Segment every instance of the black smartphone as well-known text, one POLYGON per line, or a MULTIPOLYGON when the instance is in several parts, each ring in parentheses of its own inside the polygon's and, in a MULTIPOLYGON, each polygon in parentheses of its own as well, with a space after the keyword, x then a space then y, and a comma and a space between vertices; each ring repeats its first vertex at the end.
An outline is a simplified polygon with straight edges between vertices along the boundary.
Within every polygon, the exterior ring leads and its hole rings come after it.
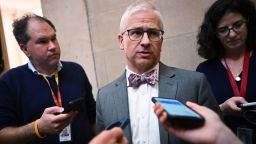
POLYGON ((240 108, 242 108, 244 110, 256 110, 256 102, 248 102, 250 103, 246 103, 240 104, 240 108))
POLYGON ((156 102, 160 103, 163 107, 165 112, 167 112, 169 120, 172 125, 176 127, 176 126, 178 127, 190 129, 199 127, 203 125, 205 120, 204 121, 204 117, 200 115, 200 114, 188 107, 184 104, 177 100, 173 99, 169 99, 157 97, 153 97, 152 100, 155 104, 156 102))
POLYGON ((127 117, 123 117, 123 118, 117 121, 110 123, 105 129, 105 130, 109 130, 115 127, 119 127, 123 129, 125 129, 126 126, 130 123, 130 119, 127 117))
POLYGON ((64 106, 64 110, 63 113, 67 113, 71 111, 75 111, 79 109, 85 102, 84 98, 83 97, 79 97, 79 98, 73 100, 69 102, 67 106, 65 108, 64 106))

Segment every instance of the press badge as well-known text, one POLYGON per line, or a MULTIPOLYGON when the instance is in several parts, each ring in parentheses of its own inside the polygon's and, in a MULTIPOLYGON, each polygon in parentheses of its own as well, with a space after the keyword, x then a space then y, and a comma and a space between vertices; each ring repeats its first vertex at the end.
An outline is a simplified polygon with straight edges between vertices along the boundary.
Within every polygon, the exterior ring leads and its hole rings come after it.
POLYGON ((71 141, 71 125, 70 124, 66 127, 65 127, 59 135, 59 141, 62 142, 71 141))

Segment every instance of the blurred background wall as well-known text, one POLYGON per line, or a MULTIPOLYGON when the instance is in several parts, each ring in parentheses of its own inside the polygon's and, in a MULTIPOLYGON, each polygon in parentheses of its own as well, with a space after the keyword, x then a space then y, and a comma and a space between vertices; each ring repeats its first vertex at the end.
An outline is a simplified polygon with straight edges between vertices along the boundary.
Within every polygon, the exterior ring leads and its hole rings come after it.
POLYGON ((27 63, 27 58, 21 51, 12 33, 12 24, 13 20, 20 17, 25 13, 31 12, 35 13, 39 15, 42 15, 42 11, 41 4, 40 0, 0 0, 0 27, 1 45, 1 49, 2 56, 0 59, 2 58, 4 63, 4 69, 6 70, 10 68, 12 68, 25 63, 26 61, 27 63))
MULTIPOLYGON (((5 64, 5 70, 28 62, 26 58, 19 49, 16 42, 13 38, 11 24, 14 18, 18 17, 24 13, 30 11, 49 18, 55 25, 57 29, 57 35, 62 51, 62 60, 75 61, 83 66, 93 87, 93 92, 95 96, 98 89, 116 78, 124 72, 125 64, 123 53, 119 48, 117 42, 117 35, 119 31, 119 24, 121 16, 127 6, 136 0, 0 0, 1 27, 1 37, 3 57, 5 64)), ((168 65, 186 69, 195 70, 196 66, 204 60, 197 55, 196 35, 204 15, 204 13, 215 0, 148 0, 157 6, 161 12, 164 18, 164 24, 165 30, 163 46, 162 50, 161 61, 168 65)))

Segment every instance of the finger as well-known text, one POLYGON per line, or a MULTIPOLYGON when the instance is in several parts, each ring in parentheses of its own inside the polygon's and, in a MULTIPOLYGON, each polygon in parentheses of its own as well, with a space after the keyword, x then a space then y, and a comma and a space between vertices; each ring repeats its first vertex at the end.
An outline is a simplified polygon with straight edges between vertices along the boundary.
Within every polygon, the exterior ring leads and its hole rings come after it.
POLYGON ((123 141, 123 137, 124 137, 122 129, 118 127, 115 127, 110 130, 109 131, 110 137, 113 137, 111 138, 116 139, 117 142, 119 142, 123 141))
POLYGON ((154 106, 155 108, 159 108, 160 105, 157 101, 154 106))
POLYGON ((120 141, 120 144, 128 144, 128 141, 126 137, 122 137, 124 138, 120 141))
POLYGON ((209 115, 206 113, 212 113, 212 110, 209 109, 203 106, 201 106, 195 103, 189 101, 185 103, 187 104, 186 105, 195 111, 204 116, 205 115, 209 115))
POLYGON ((61 123, 56 123, 55 126, 55 130, 58 134, 59 133, 71 123, 73 119, 73 117, 72 117, 70 118, 69 118, 65 120, 60 122, 61 123))
POLYGON ((169 119, 168 121, 168 116, 166 112, 163 112, 163 113, 159 119, 160 122, 166 126, 169 126, 170 124, 169 119))
POLYGON ((231 108, 232 111, 241 111, 241 110, 238 106, 239 103, 240 105, 240 100, 243 100, 239 98, 235 98, 237 99, 234 99, 230 101, 229 100, 229 104, 228 102, 230 108, 231 108))
POLYGON ((239 104, 243 103, 247 103, 247 101, 242 97, 241 96, 237 97, 239 99, 237 99, 239 104))
POLYGON ((233 111, 237 111, 238 112, 243 110, 239 107, 238 106, 237 104, 231 104, 231 108, 233 111))
POLYGON ((187 106, 191 106, 191 108, 197 112, 202 116, 204 117, 206 123, 210 123, 212 121, 217 120, 215 121, 220 121, 220 117, 212 110, 204 106, 201 106, 197 104, 190 102, 186 103, 189 105, 187 106))
POLYGON ((155 103, 155 105, 153 105, 154 112, 156 112, 156 110, 158 110, 160 106, 160 104, 159 103, 155 103))
POLYGON ((57 130, 61 131, 68 126, 71 122, 69 119, 68 121, 67 121, 60 123, 59 124, 56 128, 57 130))
POLYGON ((155 113, 157 109, 158 109, 159 105, 160 104, 154 104, 153 107, 155 113))
POLYGON ((54 107, 49 107, 44 110, 44 113, 49 114, 59 113, 63 112, 64 108, 62 107, 56 106, 52 106, 54 107))
POLYGON ((71 123, 77 114, 78 113, 73 112, 75 113, 73 113, 69 115, 71 116, 67 117, 68 118, 62 121, 61 122, 60 128, 63 129, 64 128, 71 123))
POLYGON ((58 123, 62 123, 63 121, 67 121, 71 120, 76 116, 78 112, 74 111, 67 113, 62 113, 60 114, 55 116, 55 118, 53 122, 58 123))
POLYGON ((201 106, 195 103, 188 101, 186 103, 187 106, 196 111, 200 110, 201 108, 201 106))
POLYGON ((162 106, 161 108, 160 104, 157 109, 156 108, 155 112, 158 117, 162 117, 161 116, 164 110, 162 106))

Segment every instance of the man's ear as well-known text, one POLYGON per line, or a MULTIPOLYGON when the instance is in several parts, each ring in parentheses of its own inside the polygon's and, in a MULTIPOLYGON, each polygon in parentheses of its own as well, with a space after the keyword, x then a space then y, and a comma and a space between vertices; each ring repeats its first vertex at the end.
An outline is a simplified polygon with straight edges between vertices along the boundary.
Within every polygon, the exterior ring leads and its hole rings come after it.
POLYGON ((123 35, 119 34, 118 34, 118 40, 119 48, 122 50, 124 50, 123 39, 123 35))
POLYGON ((26 44, 19 44, 20 48, 27 57, 29 57, 30 54, 29 54, 26 44))

